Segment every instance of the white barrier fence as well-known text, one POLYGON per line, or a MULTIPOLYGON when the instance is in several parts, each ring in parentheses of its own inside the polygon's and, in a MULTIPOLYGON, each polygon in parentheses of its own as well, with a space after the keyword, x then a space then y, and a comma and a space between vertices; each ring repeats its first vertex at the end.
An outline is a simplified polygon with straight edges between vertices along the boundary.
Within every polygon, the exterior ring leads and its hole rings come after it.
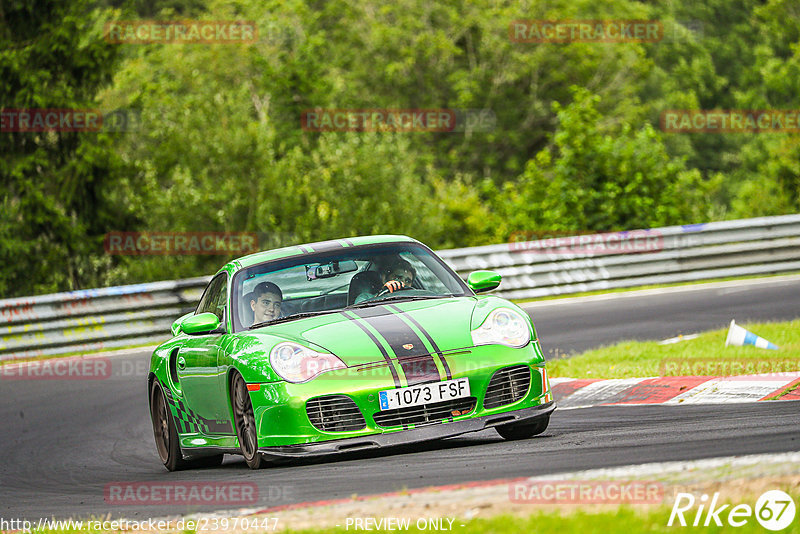
MULTIPOLYGON (((524 299, 560 294, 746 275, 757 275, 800 271, 800 214, 642 230, 563 237, 439 251, 439 255, 464 278, 475 269, 491 269, 503 275, 503 281, 497 293, 507 298, 524 299)), ((197 303, 210 276, 190 279, 77 291, 32 297, 0 300, 1 325, 0 360, 4 360, 158 342, 168 338, 172 321, 197 303)))

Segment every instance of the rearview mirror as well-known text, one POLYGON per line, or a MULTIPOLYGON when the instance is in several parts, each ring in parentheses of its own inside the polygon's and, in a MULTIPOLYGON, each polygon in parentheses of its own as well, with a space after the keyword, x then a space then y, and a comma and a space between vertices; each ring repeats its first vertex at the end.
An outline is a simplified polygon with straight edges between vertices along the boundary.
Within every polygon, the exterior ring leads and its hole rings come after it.
POLYGON ((187 334, 205 334, 210 333, 216 330, 220 327, 220 319, 213 313, 209 312, 205 312, 186 318, 181 324, 181 330, 187 334))
POLYGON ((347 260, 343 261, 337 261, 316 265, 307 265, 306 270, 307 278, 309 281, 322 278, 327 278, 335 276, 342 273, 351 272, 358 270, 358 267, 355 261, 351 260, 347 260))
POLYGON ((502 278, 500 274, 493 271, 481 270, 472 272, 468 277, 467 282, 468 286, 475 292, 478 293, 488 291, 497 288, 500 284, 502 278))

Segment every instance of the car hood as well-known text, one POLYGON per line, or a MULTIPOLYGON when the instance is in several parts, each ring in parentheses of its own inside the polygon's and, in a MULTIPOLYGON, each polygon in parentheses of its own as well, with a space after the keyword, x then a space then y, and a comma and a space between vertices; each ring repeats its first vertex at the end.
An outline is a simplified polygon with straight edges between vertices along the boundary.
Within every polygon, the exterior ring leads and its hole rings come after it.
POLYGON ((335 354, 349 367, 383 360, 387 357, 394 358, 460 349, 471 346, 471 323, 477 300, 473 297, 455 297, 420 301, 394 302, 362 308, 355 308, 268 326, 243 334, 251 347, 256 340, 264 351, 279 341, 290 340, 335 354))
POLYGON ((382 345, 390 356, 404 356, 408 353, 427 353, 460 349, 471 346, 470 324, 476 300, 469 298, 451 298, 422 301, 400 302, 354 309, 339 315, 342 319, 335 324, 330 324, 307 330, 304 334, 304 338, 327 349, 343 358, 348 365, 374 361, 382 357, 378 344, 382 345), (406 348, 409 344, 414 346, 410 349, 406 348))

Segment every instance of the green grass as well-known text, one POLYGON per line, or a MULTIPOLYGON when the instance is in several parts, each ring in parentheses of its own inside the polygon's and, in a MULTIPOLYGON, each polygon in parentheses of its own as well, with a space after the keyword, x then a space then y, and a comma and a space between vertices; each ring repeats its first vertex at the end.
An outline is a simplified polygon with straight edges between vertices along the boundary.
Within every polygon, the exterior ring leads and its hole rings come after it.
POLYGON ((673 344, 661 345, 656 342, 644 342, 628 341, 592 350, 567 358, 548 360, 548 370, 551 377, 591 378, 627 378, 669 375, 674 376, 682 375, 751 374, 755 372, 775 372, 800 370, 800 319, 786 322, 740 324, 745 328, 777 345, 780 350, 768 350, 751 347, 725 347, 728 328, 703 333, 698 337, 673 344), (731 372, 717 372, 724 369, 731 372))

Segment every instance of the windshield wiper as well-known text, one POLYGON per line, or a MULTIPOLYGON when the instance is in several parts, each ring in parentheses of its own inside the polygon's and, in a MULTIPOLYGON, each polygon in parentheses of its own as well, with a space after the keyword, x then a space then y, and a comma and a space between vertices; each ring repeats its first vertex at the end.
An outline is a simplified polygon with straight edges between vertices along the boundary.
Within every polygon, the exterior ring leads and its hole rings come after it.
POLYGON ((324 311, 305 312, 301 312, 282 317, 275 319, 254 324, 247 329, 254 329, 270 325, 272 325, 298 319, 328 314, 336 312, 340 310, 322 310, 324 311))
POLYGON ((445 298, 449 298, 456 295, 429 295, 425 296, 417 295, 394 295, 377 300, 371 300, 345 307, 347 309, 360 308, 374 306, 390 301, 394 301, 405 300, 409 301, 445 298))
MULTIPOLYGON (((378 305, 390 301, 409 301, 448 298, 459 296, 452 294, 446 294, 444 295, 429 295, 425 296, 417 295, 393 295, 379 300, 367 301, 357 304, 347 306, 343 309, 363 308, 378 305)), ((293 320, 339 312, 342 309, 328 310, 308 312, 301 312, 282 317, 275 319, 254 324, 248 328, 250 330, 293 320)))

